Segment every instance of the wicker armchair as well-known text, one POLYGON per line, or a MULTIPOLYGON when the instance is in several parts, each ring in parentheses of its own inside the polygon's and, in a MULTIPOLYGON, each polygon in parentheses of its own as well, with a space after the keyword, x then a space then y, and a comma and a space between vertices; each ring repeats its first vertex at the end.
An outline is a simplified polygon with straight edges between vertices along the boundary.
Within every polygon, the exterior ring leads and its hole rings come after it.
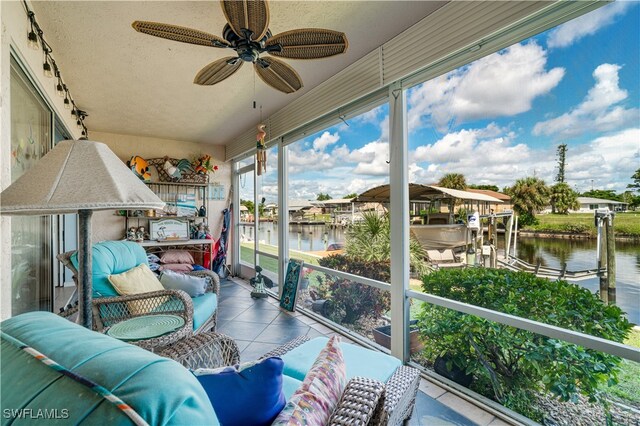
MULTIPOLYGON (((217 319, 217 308, 197 329, 193 331, 193 303, 188 294, 180 290, 163 290, 154 292, 132 295, 112 297, 92 298, 93 327, 95 331, 104 332, 114 324, 137 316, 146 315, 151 311, 155 314, 172 314, 182 316, 185 320, 185 326, 180 331, 182 337, 186 337, 192 334, 215 330, 217 319), (130 308, 133 303, 136 307, 135 312, 145 312, 136 314, 130 308)), ((217 274, 210 270, 191 271, 189 275, 207 278, 208 286, 205 292, 219 294, 219 278, 217 274)), ((59 261, 72 271, 74 281, 77 285, 77 271, 70 258, 76 252, 72 251, 56 255, 59 261)), ((140 345, 146 348, 165 346, 161 336, 156 343, 155 339, 140 345)), ((75 314, 78 306, 69 306, 60 314, 64 317, 69 317, 75 314)))

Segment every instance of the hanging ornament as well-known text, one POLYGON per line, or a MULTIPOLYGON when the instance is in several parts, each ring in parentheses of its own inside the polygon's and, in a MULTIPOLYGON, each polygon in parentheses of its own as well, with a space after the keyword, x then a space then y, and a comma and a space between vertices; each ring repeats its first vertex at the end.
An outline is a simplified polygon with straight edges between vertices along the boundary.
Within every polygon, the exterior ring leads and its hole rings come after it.
POLYGON ((265 139, 266 133, 264 129, 266 125, 261 123, 257 127, 258 131, 257 136, 257 149, 256 153, 257 167, 257 175, 260 176, 264 172, 266 172, 266 161, 267 163, 266 150, 265 139))

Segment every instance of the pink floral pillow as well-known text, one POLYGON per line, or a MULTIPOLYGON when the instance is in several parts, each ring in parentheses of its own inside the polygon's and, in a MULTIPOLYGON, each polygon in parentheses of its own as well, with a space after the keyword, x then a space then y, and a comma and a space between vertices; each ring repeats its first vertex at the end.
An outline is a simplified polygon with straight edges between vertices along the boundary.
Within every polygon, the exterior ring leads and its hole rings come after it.
POLYGON ((283 410, 272 424, 279 426, 322 426, 327 424, 341 397, 346 385, 346 369, 342 352, 339 346, 340 336, 333 336, 318 356, 305 378, 302 385, 292 396, 283 410))
POLYGON ((168 264, 194 264, 195 262, 190 252, 182 250, 170 250, 164 253, 163 253, 160 259, 161 263, 168 264))
POLYGON ((159 267, 159 271, 172 270, 170 271, 186 273, 187 272, 193 271, 193 267, 191 264, 185 263, 174 263, 172 264, 164 264, 159 267))

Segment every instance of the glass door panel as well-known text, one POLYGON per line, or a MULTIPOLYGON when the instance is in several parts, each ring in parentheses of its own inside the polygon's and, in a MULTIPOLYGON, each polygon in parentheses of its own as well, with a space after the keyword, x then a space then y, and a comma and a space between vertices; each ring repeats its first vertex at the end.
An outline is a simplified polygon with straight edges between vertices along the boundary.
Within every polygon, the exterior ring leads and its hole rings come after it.
MULTIPOLYGON (((11 222, 12 266, 12 315, 35 310, 52 310, 52 233, 50 216, 13 216, 11 222)), ((12 58, 11 67, 10 92, 11 124, 11 178, 13 182, 35 165, 40 158, 48 152, 51 142, 52 114, 16 62, 12 58)))

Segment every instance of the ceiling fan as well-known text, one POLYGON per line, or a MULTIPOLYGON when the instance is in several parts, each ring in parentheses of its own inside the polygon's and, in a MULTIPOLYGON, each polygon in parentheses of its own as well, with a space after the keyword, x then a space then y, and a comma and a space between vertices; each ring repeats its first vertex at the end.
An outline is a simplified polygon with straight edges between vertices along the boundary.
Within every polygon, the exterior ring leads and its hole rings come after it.
POLYGON ((198 72, 194 80, 195 85, 214 85, 229 77, 240 69, 244 62, 252 62, 257 75, 267 84, 284 93, 292 93, 302 88, 303 84, 299 75, 291 66, 271 56, 293 59, 316 59, 332 56, 346 51, 348 43, 345 33, 331 30, 310 28, 291 30, 272 36, 269 27, 269 8, 266 0, 222 0, 221 4, 227 23, 224 28, 222 38, 199 30, 168 24, 146 21, 134 21, 131 26, 139 32, 175 41, 220 48, 230 48, 238 54, 217 60, 207 65, 198 72), (269 57, 261 57, 262 54, 269 54, 269 57))

